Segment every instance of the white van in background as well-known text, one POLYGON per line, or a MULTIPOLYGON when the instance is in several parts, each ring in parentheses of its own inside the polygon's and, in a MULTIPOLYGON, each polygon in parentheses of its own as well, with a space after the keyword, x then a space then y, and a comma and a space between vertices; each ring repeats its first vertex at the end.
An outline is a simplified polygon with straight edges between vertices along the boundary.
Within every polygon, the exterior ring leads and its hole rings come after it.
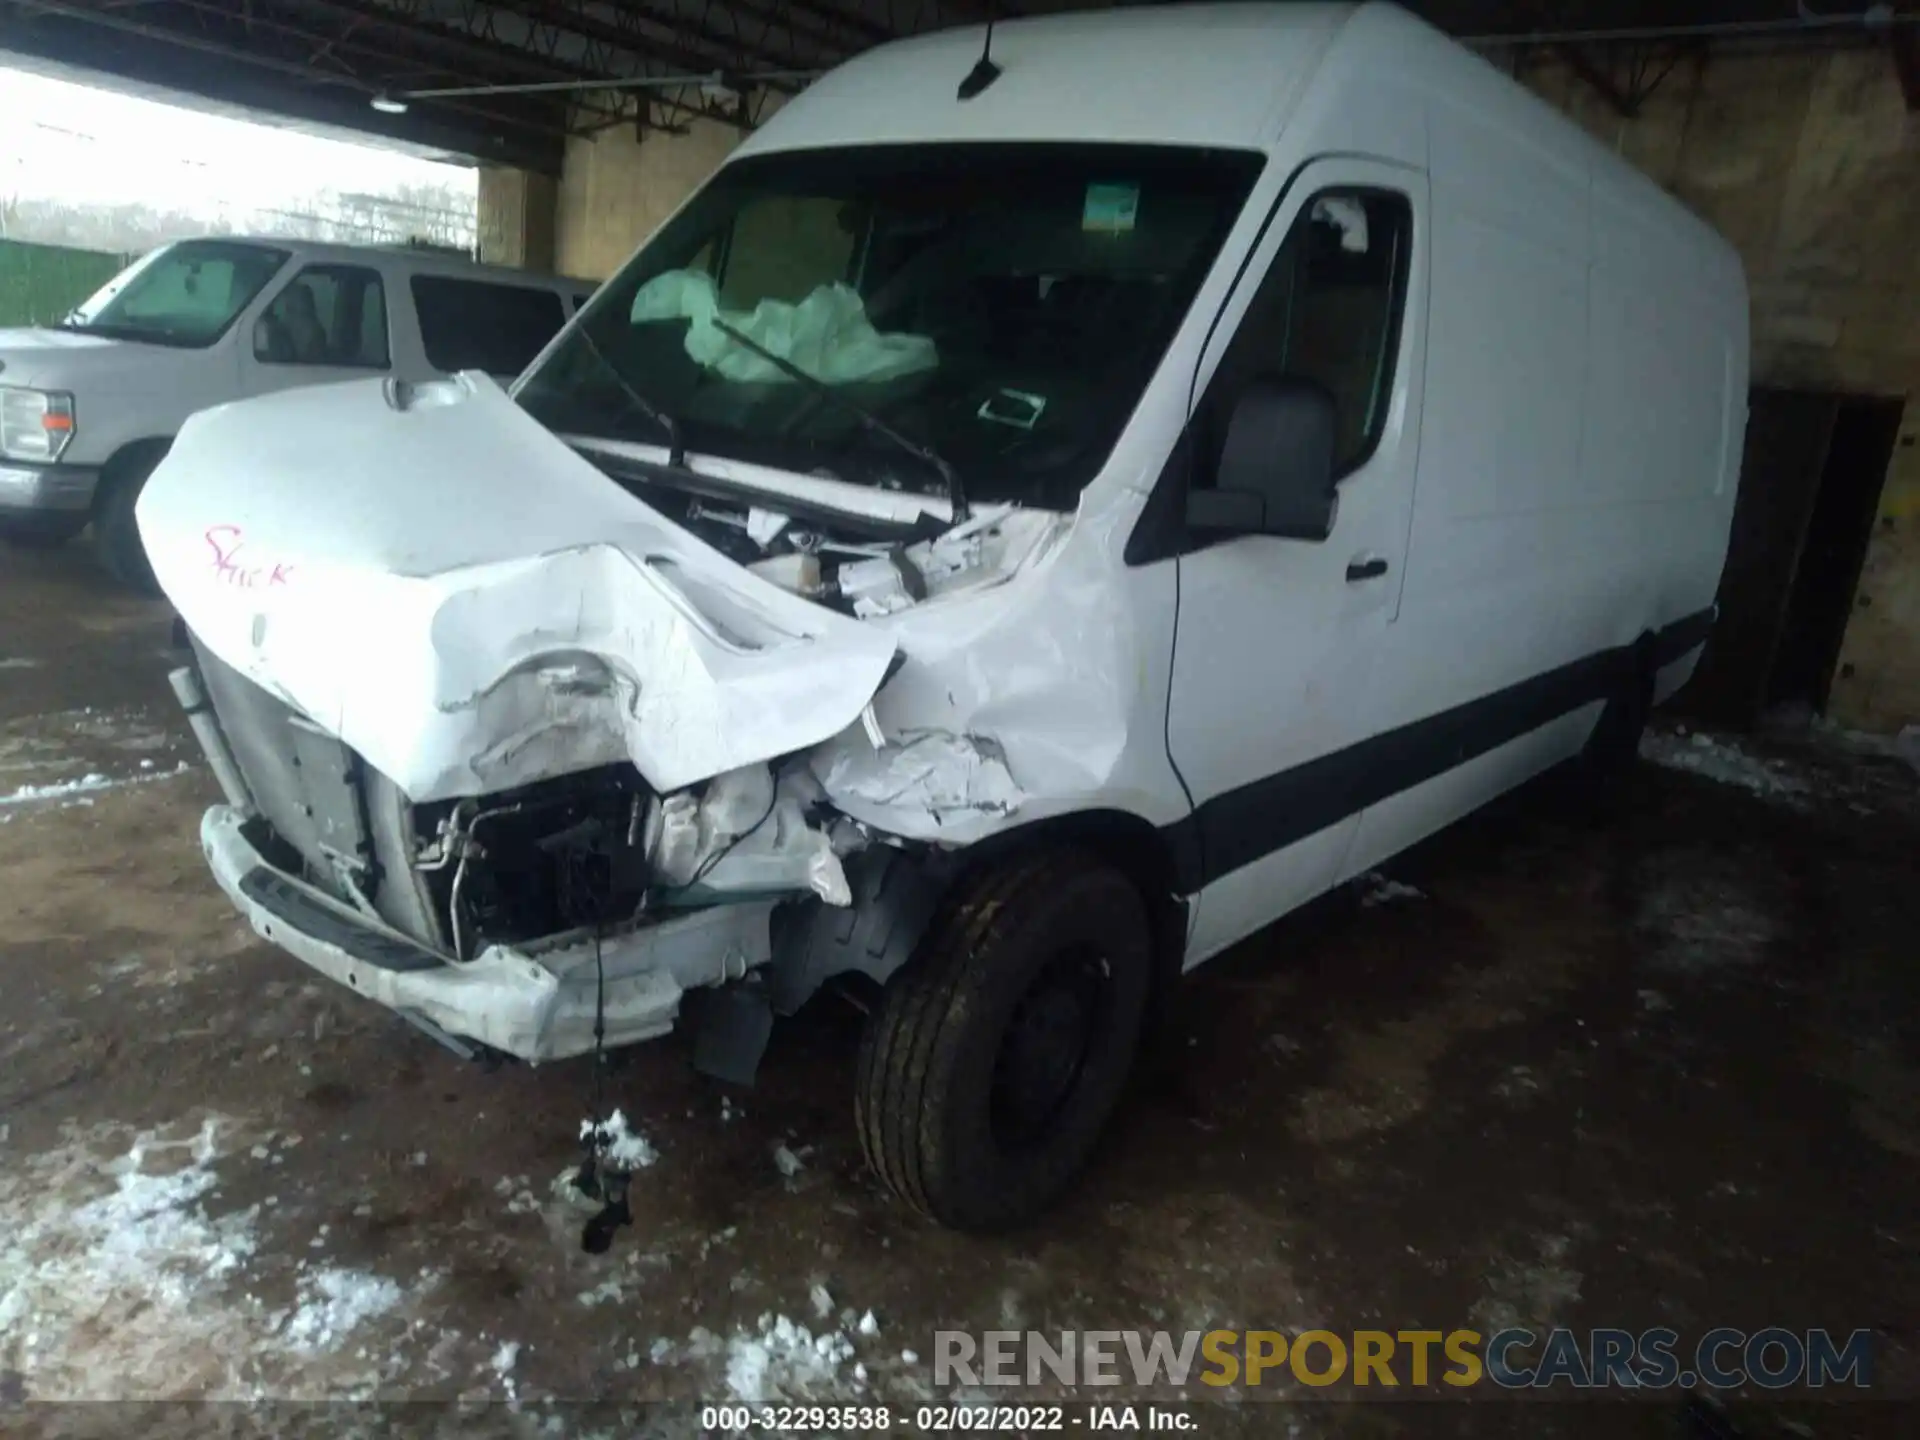
POLYGON ((1010 1224, 1047 1204, 1078 1170, 1115 1105, 1145 1027, 1183 971, 1561 761, 1629 762, 1649 708, 1687 680, 1711 627, 1740 468, 1749 358, 1746 284, 1734 250, 1657 187, 1485 62, 1389 4, 1225 4, 1042 17, 959 30, 876 48, 795 97, 641 248, 507 393, 481 375, 413 388, 351 383, 226 407, 190 421, 139 506, 156 574, 193 633, 197 664, 173 677, 228 798, 201 825, 212 872, 261 935, 460 1051, 547 1061, 692 1027, 698 1063, 749 1076, 772 1024, 827 985, 868 1009, 853 1115, 875 1173, 909 1206, 963 1228, 1010 1224))
POLYGON ((53 327, 0 330, 0 542, 62 544, 92 520, 103 561, 117 578, 140 589, 152 584, 131 516, 140 488, 188 416, 209 406, 274 391, 380 373, 416 382, 472 368, 511 380, 592 292, 592 284, 476 265, 459 256, 413 247, 358 247, 269 238, 219 237, 172 242, 134 263, 53 327))

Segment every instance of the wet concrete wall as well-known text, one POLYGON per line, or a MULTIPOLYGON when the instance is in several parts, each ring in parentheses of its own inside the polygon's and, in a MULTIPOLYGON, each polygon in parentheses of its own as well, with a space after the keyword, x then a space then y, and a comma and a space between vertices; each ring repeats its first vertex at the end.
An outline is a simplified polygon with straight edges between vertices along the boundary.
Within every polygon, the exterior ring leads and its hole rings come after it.
MULTIPOLYGON (((1913 398, 1920 388, 1920 115, 1908 111, 1889 55, 1881 48, 1836 51, 1718 52, 1679 64, 1633 119, 1623 118, 1597 92, 1559 64, 1526 67, 1522 79, 1714 223, 1740 249, 1753 287, 1754 383, 1913 398)), ((1861 729, 1891 733, 1920 719, 1920 407, 1910 403, 1896 445, 1830 701, 1832 718, 1861 729)))

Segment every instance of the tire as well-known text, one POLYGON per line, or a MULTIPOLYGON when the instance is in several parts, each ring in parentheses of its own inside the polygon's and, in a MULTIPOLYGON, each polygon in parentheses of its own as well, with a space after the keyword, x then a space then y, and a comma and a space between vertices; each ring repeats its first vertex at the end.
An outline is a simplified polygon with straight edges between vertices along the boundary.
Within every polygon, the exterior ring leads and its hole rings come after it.
POLYGON ((1080 852, 1056 852, 1017 860, 966 883, 932 927, 913 960, 893 977, 862 1038, 854 1113, 866 1160, 886 1187, 916 1211, 954 1229, 993 1232, 1031 1219, 1047 1207, 1080 1171, 1117 1103, 1138 1047, 1153 970, 1152 932, 1145 900, 1123 874, 1080 852))
POLYGON ((28 514, 0 516, 0 541, 22 548, 39 549, 55 548, 67 543, 85 528, 87 517, 84 513, 34 513, 28 514))
POLYGON ((93 514, 96 554, 106 572, 123 587, 145 596, 160 594, 137 529, 133 510, 146 481, 162 456, 153 453, 110 470, 102 476, 93 514))

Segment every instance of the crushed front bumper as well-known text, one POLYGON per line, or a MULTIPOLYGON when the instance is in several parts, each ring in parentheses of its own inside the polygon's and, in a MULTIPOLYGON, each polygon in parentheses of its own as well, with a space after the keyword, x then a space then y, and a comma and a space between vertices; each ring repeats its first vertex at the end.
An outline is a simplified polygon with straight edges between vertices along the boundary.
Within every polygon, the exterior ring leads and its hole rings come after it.
POLYGON ((230 806, 215 806, 202 818, 201 843, 217 882, 260 935, 319 972, 459 1047, 481 1046, 532 1062, 561 1059, 593 1050, 597 996, 603 996, 605 1043, 610 1047, 657 1037, 672 1029, 685 989, 735 980, 770 958, 772 900, 717 906, 601 936, 574 934, 523 947, 491 946, 470 962, 459 964, 270 864, 246 835, 244 814, 230 806))

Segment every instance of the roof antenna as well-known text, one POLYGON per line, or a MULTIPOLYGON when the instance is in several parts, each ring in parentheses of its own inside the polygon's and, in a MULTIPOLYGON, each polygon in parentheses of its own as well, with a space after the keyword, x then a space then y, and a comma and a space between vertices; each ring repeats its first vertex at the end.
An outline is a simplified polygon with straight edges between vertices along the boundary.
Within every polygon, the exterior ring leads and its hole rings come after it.
POLYGON ((991 44, 994 22, 989 19, 986 29, 982 53, 975 65, 959 84, 956 97, 962 101, 970 100, 984 91, 1000 77, 1003 69, 991 59, 991 44))

